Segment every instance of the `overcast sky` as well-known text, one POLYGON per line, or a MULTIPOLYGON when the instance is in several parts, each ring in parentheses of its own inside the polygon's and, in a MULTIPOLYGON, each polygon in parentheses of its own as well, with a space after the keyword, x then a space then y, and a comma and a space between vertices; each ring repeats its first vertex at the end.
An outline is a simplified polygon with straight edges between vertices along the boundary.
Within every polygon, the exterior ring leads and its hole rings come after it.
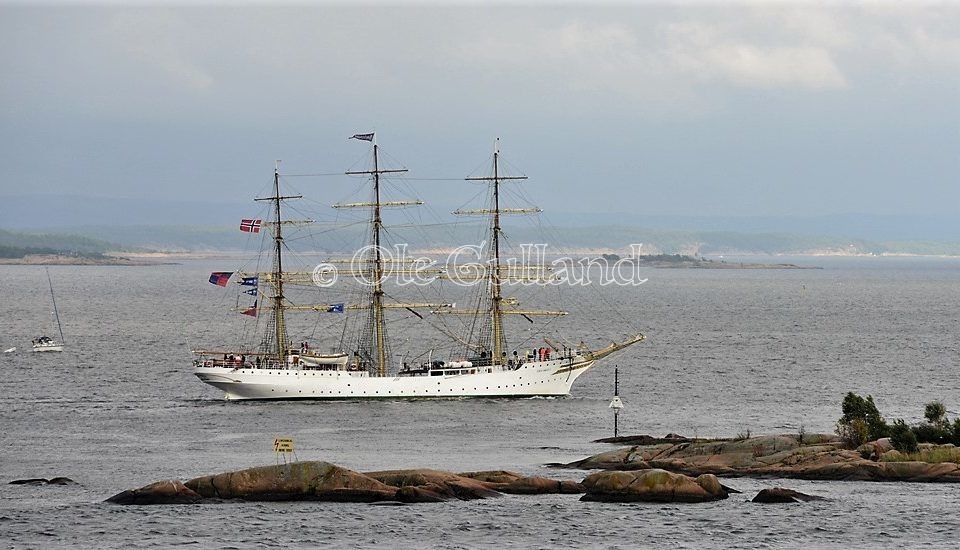
MULTIPOLYGON (((271 181, 274 158, 290 173, 341 172, 362 161, 367 147, 346 137, 375 129, 384 152, 408 168, 423 199, 454 205, 477 192, 467 184, 433 179, 469 176, 487 159, 496 136, 510 165, 528 175, 527 192, 540 207, 557 211, 764 215, 849 213, 960 214, 960 3, 744 4, 734 7, 700 3, 527 5, 495 4, 491 7, 411 4, 303 4, 280 8, 218 4, 197 7, 0 4, 0 195, 29 192, 128 197, 245 201, 271 181)), ((325 200, 340 193, 337 180, 297 180, 298 190, 325 200)))

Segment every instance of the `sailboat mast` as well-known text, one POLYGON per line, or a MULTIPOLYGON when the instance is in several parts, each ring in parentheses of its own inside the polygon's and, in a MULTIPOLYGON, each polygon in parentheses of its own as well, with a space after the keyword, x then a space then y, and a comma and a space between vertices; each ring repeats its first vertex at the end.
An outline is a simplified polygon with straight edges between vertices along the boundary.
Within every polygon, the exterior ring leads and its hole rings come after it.
POLYGON ((382 288, 383 270, 383 262, 381 250, 380 232, 382 225, 380 189, 380 174, 378 162, 378 145, 374 142, 373 167, 374 193, 373 220, 374 262, 373 293, 371 306, 373 310, 377 368, 378 376, 385 376, 387 368, 383 303, 383 297, 384 293, 382 288))
POLYGON ((64 338, 61 323, 59 318, 58 309, 56 304, 55 297, 52 285, 52 281, 49 274, 49 269, 45 268, 49 286, 56 319, 61 343, 64 343, 64 338))
POLYGON ((499 239, 501 230, 500 223, 499 188, 500 182, 498 168, 499 146, 499 139, 497 139, 494 154, 493 199, 493 220, 492 245, 494 256, 493 274, 491 279, 492 289, 491 317, 492 322, 493 355, 491 365, 503 360, 503 332, 501 308, 502 301, 499 239))

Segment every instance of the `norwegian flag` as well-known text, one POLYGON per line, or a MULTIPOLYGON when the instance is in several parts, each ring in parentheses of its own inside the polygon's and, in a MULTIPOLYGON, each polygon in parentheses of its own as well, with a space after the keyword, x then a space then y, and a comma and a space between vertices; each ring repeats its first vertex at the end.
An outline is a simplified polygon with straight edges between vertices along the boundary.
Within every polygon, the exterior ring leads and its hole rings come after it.
POLYGON ((248 232, 259 233, 261 227, 262 221, 261 219, 242 219, 240 225, 240 230, 244 232, 248 232))
POLYGON ((209 282, 219 286, 226 287, 233 273, 234 272, 214 272, 210 274, 209 282))

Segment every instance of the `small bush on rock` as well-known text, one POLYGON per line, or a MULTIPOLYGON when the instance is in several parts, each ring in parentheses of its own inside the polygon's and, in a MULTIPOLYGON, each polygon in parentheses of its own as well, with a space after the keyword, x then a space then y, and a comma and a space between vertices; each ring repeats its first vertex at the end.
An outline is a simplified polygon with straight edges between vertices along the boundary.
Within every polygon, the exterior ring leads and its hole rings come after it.
POLYGON ((924 416, 928 423, 937 426, 944 426, 948 425, 948 421, 945 419, 946 411, 945 405, 939 401, 933 401, 925 405, 925 409, 924 416))
POLYGON ((922 423, 912 428, 914 434, 917 441, 921 443, 929 443, 942 444, 951 443, 953 439, 953 435, 952 430, 938 425, 926 423, 922 423))
POLYGON ((858 447, 867 441, 868 433, 867 423, 862 418, 856 418, 846 423, 842 422, 837 422, 836 432, 847 446, 854 448, 858 447))
POLYGON ((898 419, 894 423, 890 430, 890 439, 891 443, 896 450, 906 453, 913 453, 917 452, 917 437, 908 425, 902 419, 898 419))
POLYGON ((864 398, 850 391, 844 398, 842 404, 842 415, 837 424, 836 433, 848 444, 855 447, 869 440, 873 440, 885 437, 889 434, 889 427, 878 410, 871 396, 864 398))

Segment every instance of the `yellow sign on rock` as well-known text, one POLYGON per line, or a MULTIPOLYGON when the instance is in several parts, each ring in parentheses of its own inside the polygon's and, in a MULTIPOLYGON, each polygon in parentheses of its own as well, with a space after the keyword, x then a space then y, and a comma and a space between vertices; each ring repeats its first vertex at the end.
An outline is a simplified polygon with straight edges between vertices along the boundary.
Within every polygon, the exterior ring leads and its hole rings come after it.
POLYGON ((274 451, 277 453, 294 453, 294 440, 291 438, 275 438, 274 443, 274 451))

